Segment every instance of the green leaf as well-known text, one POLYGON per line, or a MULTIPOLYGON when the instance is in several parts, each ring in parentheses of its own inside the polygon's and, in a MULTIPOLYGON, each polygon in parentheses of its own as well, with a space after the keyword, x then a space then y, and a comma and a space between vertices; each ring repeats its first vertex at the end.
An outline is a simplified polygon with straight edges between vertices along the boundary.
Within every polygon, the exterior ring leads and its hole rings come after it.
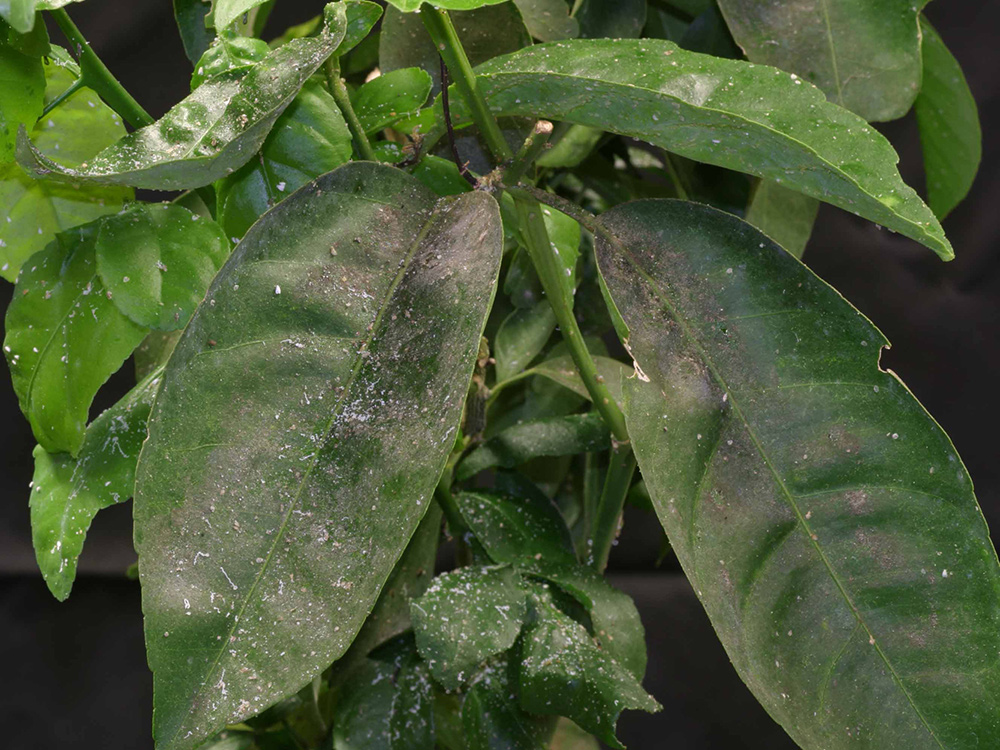
POLYGON ((45 101, 46 77, 41 57, 25 54, 9 44, 4 33, 0 38, 0 107, 0 166, 13 161, 18 128, 22 126, 32 128, 42 113, 45 101))
POLYGON ((920 88, 921 78, 920 35, 917 15, 928 0, 847 0, 831 3, 826 0, 805 0, 791 4, 782 0, 719 0, 719 5, 736 40, 751 61, 771 65, 796 74, 823 90, 832 101, 851 110, 870 121, 890 120, 903 116, 910 108, 920 88))
POLYGON ((535 162, 540 166, 549 168, 576 167, 589 156, 604 135, 604 131, 599 129, 580 125, 571 125, 558 141, 535 162))
POLYGON ((462 709, 462 722, 468 750, 547 750, 549 739, 552 733, 553 720, 531 715, 521 710, 506 675, 506 665, 504 664, 484 674, 482 679, 473 686, 466 697, 462 709))
MULTIPOLYGON (((495 6, 486 6, 473 11, 452 13, 451 17, 463 46, 472 64, 477 65, 499 55, 517 50, 531 43, 531 39, 516 8, 510 2, 495 6)), ((440 56, 424 26, 419 14, 405 13, 390 5, 383 21, 379 47, 379 66, 383 73, 411 67, 420 67, 432 77, 434 94, 440 93, 440 56)))
POLYGON ((531 36, 544 42, 558 41, 563 39, 576 38, 580 35, 580 25, 576 18, 572 17, 569 13, 570 8, 564 0, 513 0, 517 7, 531 36))
MULTIPOLYGON (((0 204, 7 208, 7 221, 0 221, 0 276, 14 282, 23 262, 50 243, 57 233, 121 210, 123 203, 133 197, 133 191, 127 188, 98 186, 72 186, 56 182, 31 179, 15 162, 0 167, 0 204)), ((48 155, 58 154, 61 159, 71 164, 82 163, 102 148, 120 138, 125 131, 119 117, 90 90, 84 89, 73 94, 37 123, 32 131, 32 138, 39 150, 48 155)), ((52 55, 45 64, 47 104, 63 93, 79 77, 79 70, 63 50, 53 47, 52 55)))
POLYGON ((810 239, 819 209, 819 203, 816 199, 787 188, 772 180, 762 179, 757 185, 746 215, 746 221, 759 229, 797 258, 801 258, 810 239))
MULTIPOLYGON (((897 156, 886 139, 858 117, 826 101, 814 87, 774 69, 685 52, 670 42, 659 40, 572 40, 551 45, 539 45, 487 63, 477 69, 477 79, 495 114, 532 116, 578 123, 639 138, 691 159, 777 180, 789 188, 849 210, 925 244, 947 260, 954 254, 935 216, 897 174, 897 156)), ((467 112, 454 97, 451 109, 456 122, 467 124, 467 112)))
POLYGON ((102 221, 95 246, 98 273, 116 307, 134 322, 144 327, 162 331, 175 331, 183 328, 204 296, 209 284, 228 256, 231 248, 220 227, 215 223, 176 205, 169 204, 147 205, 137 206, 102 221))
POLYGON ((643 376, 626 382, 626 419, 645 483, 670 541, 740 675, 769 712, 803 748, 830 750, 855 746, 966 749, 1000 732, 1000 716, 994 698, 1000 679, 996 655, 1000 650, 1000 568, 967 474, 948 438, 895 376, 878 368, 879 351, 889 343, 868 321, 800 263, 740 219, 703 206, 674 201, 643 201, 620 207, 603 216, 597 255, 608 288, 622 320, 621 331, 643 376))
POLYGON ((404 12, 408 12, 417 11, 425 2, 435 7, 447 10, 460 11, 467 11, 477 9, 486 6, 494 5, 506 2, 506 0, 388 0, 389 4, 404 12))
POLYGON ((636 38, 640 36, 646 21, 647 7, 647 0, 583 0, 576 13, 582 36, 586 38, 636 38))
POLYGON ((137 472, 135 516, 149 661, 154 675, 154 735, 161 750, 181 750, 297 691, 347 650, 425 512, 454 441, 499 267, 501 230, 496 201, 482 192, 440 200, 413 178, 391 167, 355 162, 320 178, 271 210, 245 237, 217 277, 169 361, 137 472), (176 658, 178 648, 190 649, 192 660, 176 658))
POLYGON ((548 750, 601 750, 596 739, 573 722, 564 718, 559 720, 548 750))
POLYGON ((323 86, 311 80, 306 83, 297 97, 277 121, 258 156, 232 175, 217 183, 218 216, 227 236, 235 240, 242 237, 250 227, 261 215, 312 179, 348 162, 352 154, 351 134, 337 105, 323 86))
POLYGON ((213 0, 211 20, 211 24, 217 29, 222 30, 234 23, 253 9, 264 4, 268 0, 213 0))
MULTIPOLYGON (((564 355, 545 360, 516 376, 497 384, 492 393, 494 396, 506 388, 524 379, 536 376, 541 376, 590 401, 591 397, 570 355, 564 355)), ((621 384, 624 378, 633 376, 633 370, 620 362, 607 357, 593 356, 599 376, 603 378, 615 399, 620 402, 621 384)))
POLYGON ((346 3, 335 3, 328 6, 326 26, 321 36, 294 40, 272 52, 244 76, 238 70, 209 80, 155 123, 129 134, 74 170, 45 156, 24 136, 19 138, 18 159, 24 167, 37 175, 84 183, 131 185, 151 189, 169 190, 199 187, 226 176, 248 162, 261 146, 275 122, 308 79, 339 46, 344 39, 347 22, 346 3))
POLYGON ((98 274, 94 248, 100 224, 100 220, 58 235, 47 249, 35 255, 22 271, 6 316, 4 349, 21 408, 31 424, 34 435, 45 450, 53 453, 66 452, 76 455, 83 444, 90 406, 97 391, 123 363, 144 338, 148 329, 131 321, 114 305, 98 274))
POLYGON ((351 97, 351 102, 366 133, 376 132, 416 113, 426 102, 432 87, 432 80, 430 74, 419 68, 402 68, 387 72, 362 85, 351 97))
POLYGON ((133 353, 133 357, 135 364, 136 379, 141 380, 167 362, 180 337, 182 330, 167 332, 151 331, 133 353))
POLYGON ((535 714, 565 716, 612 747, 621 750, 625 747, 615 738, 615 728, 620 713, 627 708, 654 712, 660 709, 659 704, 645 692, 637 679, 626 669, 596 645, 585 628, 547 602, 535 597, 537 616, 534 622, 526 627, 522 643, 522 660, 519 666, 519 683, 518 698, 522 709, 535 714))
POLYGON ((115 405, 103 413, 87 428, 85 439, 77 459, 65 453, 51 454, 38 445, 34 451, 35 466, 30 500, 32 539, 39 568, 51 593, 61 602, 68 597, 74 581, 79 557, 91 522, 100 510, 127 500, 132 496, 136 464, 146 433, 147 419, 160 382, 161 370, 148 377, 115 405))
POLYGON ((935 30, 925 19, 921 18, 923 66, 923 84, 915 105, 923 149, 929 204, 939 219, 943 219, 968 193, 977 174, 982 156, 982 132, 976 103, 960 66, 935 30))
POLYGON ((196 63, 191 82, 192 91, 216 76, 234 71, 238 74, 243 75, 250 71, 255 65, 266 57, 270 50, 266 42, 256 38, 239 36, 230 31, 223 31, 211 44, 196 63))
POLYGON ((214 30, 207 27, 206 22, 206 17, 211 7, 211 0, 173 0, 174 15, 186 54, 191 63, 196 65, 208 49, 215 35, 214 30))
POLYGON ((519 636, 527 610, 527 602, 517 574, 511 567, 472 567, 459 569, 436 578, 425 594, 411 603, 411 616, 418 649, 435 679, 445 690, 455 691, 468 681, 486 660, 509 649, 519 636))
POLYGON ((457 166, 453 161, 432 155, 425 155, 418 164, 413 167, 412 174, 425 185, 441 196, 457 195, 472 190, 471 186, 460 173, 457 166))
POLYGON ((456 479, 463 481, 486 469, 496 467, 513 468, 532 459, 543 456, 566 456, 584 452, 597 452, 610 448, 610 433, 599 412, 539 419, 511 426, 476 449, 463 460, 456 469, 456 479))
POLYGON ((523 371, 541 352, 555 330, 557 321, 548 301, 544 299, 533 307, 515 309, 502 323, 496 335, 494 344, 496 364, 496 378, 500 383, 523 371))
POLYGON ((0 17, 14 28, 18 33, 27 34, 34 28, 37 11, 57 9, 65 6, 73 2, 78 2, 82 0, 0 0, 0 17))

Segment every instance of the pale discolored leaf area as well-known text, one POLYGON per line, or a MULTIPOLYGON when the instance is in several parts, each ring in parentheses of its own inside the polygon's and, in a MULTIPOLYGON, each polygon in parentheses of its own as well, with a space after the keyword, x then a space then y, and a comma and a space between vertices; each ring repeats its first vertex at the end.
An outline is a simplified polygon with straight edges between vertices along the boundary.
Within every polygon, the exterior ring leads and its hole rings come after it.
POLYGON ((928 0, 799 0, 791 3, 780 0, 720 0, 719 5, 736 41, 751 61, 768 64, 798 75, 822 89, 831 101, 847 108, 869 121, 884 121, 902 117, 911 107, 921 86, 921 47, 918 14, 928 0))
POLYGON ((835 292, 748 223, 707 207, 676 201, 641 201, 617 208, 601 217, 598 262, 622 323, 620 333, 636 363, 637 377, 625 382, 626 417, 642 475, 670 541, 740 675, 773 716, 805 750, 864 747, 967 750, 1000 733, 1000 568, 967 474, 949 439, 896 377, 879 369, 878 358, 886 338, 835 292))
POLYGON ((34 451, 35 466, 30 500, 32 539, 39 568, 50 591, 60 602, 68 597, 74 581, 79 556, 92 520, 100 510, 132 498, 135 470, 142 444, 146 436, 146 424, 162 373, 160 369, 153 372, 120 401, 102 414, 88 426, 84 443, 76 459, 66 453, 50 454, 38 445, 34 451))
MULTIPOLYGON (((898 156, 887 140, 859 117, 827 101, 818 89, 777 69, 688 52, 665 40, 576 40, 536 46, 487 62, 476 69, 480 86, 495 114, 567 121, 638 138, 694 160, 781 181, 784 186, 861 215, 928 246, 946 260, 955 255, 935 215, 902 180, 897 169, 898 156)), ((452 114, 457 124, 467 124, 469 114, 452 99, 452 114)))
POLYGON ((268 213, 245 237, 214 282, 169 361, 137 472, 135 517, 149 660, 154 674, 154 735, 161 750, 190 749, 228 723, 243 720, 300 688, 348 649, 423 515, 454 442, 499 267, 503 235, 496 201, 482 192, 440 200, 411 176, 383 164, 355 163, 317 179, 268 213))

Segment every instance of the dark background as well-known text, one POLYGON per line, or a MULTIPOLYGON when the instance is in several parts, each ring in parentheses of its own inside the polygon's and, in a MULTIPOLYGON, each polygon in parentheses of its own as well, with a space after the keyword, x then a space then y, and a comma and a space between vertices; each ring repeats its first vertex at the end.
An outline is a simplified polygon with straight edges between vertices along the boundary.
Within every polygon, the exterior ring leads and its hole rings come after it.
MULTIPOLYGON (((1000 406, 994 393, 1000 361, 1000 140, 994 135, 1000 122, 1000 44, 1000 4, 973 0, 931 3, 928 14, 965 69, 981 109, 985 141, 983 166, 970 198, 944 222, 959 259, 944 265, 922 246, 825 205, 805 259, 809 265, 877 324, 895 346, 883 356, 883 365, 894 369, 950 434, 976 482, 978 496, 991 527, 1000 530, 1000 463, 995 455, 1000 406)), ((60 605, 49 595, 35 567, 30 541, 27 503, 34 442, 11 389, 5 366, 0 372, 0 616, 1 745, 13 750, 48 750, 58 748, 150 749, 151 678, 145 663, 138 586, 121 574, 133 560, 129 504, 100 513, 91 532, 71 599, 60 605)), ((620 722, 621 738, 634 749, 715 750, 795 747, 742 686, 685 579, 671 562, 653 570, 658 544, 655 521, 634 510, 612 559, 613 582, 635 597, 647 630, 651 660, 646 685, 665 707, 657 716, 627 713, 620 722)), ((156 117, 187 94, 189 68, 176 31, 169 0, 92 0, 68 9, 118 79, 156 117)), ((919 141, 913 116, 882 128, 900 152, 902 173, 911 185, 923 186, 919 141)), ((287 0, 280 2, 268 28, 273 31, 312 16, 320 1, 287 0)), ((5 308, 12 287, 4 282, 0 300, 5 308)))

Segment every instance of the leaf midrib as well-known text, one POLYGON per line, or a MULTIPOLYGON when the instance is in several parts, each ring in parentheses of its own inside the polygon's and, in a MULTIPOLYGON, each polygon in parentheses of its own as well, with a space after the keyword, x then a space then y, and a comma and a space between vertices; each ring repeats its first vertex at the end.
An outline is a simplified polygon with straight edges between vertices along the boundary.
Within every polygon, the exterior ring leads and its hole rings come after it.
POLYGON ((807 520, 796 502, 797 498, 791 493, 769 457, 755 431, 745 416, 727 382, 718 369, 713 358, 708 353, 692 330, 686 318, 682 316, 652 276, 645 271, 625 245, 621 243, 608 228, 598 223, 601 233, 611 246, 623 256, 635 270, 650 286, 668 313, 677 323, 685 340, 694 348, 705 363, 713 377, 728 396, 730 407, 739 418, 764 463, 797 519, 799 528, 801 528, 860 626, 864 629, 883 663, 925 729, 941 750, 947 750, 941 742, 908 691, 871 630, 863 618, 818 542, 813 535, 807 520))
MULTIPOLYGON (((235 632, 267 571, 274 554, 283 538, 292 514, 297 507, 303 491, 318 463, 321 451, 317 450, 302 477, 263 563, 248 591, 228 633, 221 643, 227 644, 235 632)), ((358 351, 368 351, 380 328, 385 313, 406 273, 410 268, 414 258, 434 223, 440 215, 438 203, 414 240, 379 306, 368 336, 358 351)), ((357 355, 351 372, 324 428, 324 446, 329 438, 329 432, 340 413, 365 361, 364 357, 357 355)), ((202 697, 226 650, 221 646, 212 665, 205 675, 205 679, 193 697, 195 703, 202 697)), ((186 724, 182 721, 165 743, 172 742, 186 724)))

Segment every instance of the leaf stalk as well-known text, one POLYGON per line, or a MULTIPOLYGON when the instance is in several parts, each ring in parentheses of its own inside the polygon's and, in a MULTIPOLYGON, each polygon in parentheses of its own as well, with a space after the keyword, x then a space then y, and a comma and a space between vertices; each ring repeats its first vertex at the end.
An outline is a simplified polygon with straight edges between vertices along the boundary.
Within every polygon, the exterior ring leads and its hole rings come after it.
POLYGON ((591 539, 592 543, 589 558, 589 563, 601 573, 607 566, 610 552, 617 534, 624 505, 637 464, 631 444, 617 444, 612 449, 610 462, 598 506, 591 539))
POLYGON ((551 122, 544 120, 539 120, 536 124, 512 162, 503 172, 502 183, 510 185, 515 185, 519 183, 524 175, 546 148, 555 128, 551 122))
POLYGON ((341 74, 339 58, 332 56, 327 60, 325 68, 328 89, 345 119, 353 138, 355 149, 362 159, 368 161, 377 161, 374 151, 362 125, 350 101, 349 93, 341 74))

